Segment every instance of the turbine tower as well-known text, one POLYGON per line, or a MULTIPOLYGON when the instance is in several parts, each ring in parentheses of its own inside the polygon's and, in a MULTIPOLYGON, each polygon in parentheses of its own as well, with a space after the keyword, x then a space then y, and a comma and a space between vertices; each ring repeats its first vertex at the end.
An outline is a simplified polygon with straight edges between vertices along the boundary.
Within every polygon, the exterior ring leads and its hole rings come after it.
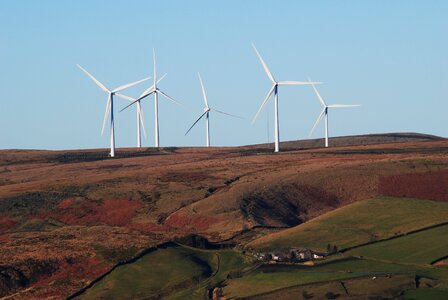
POLYGON ((198 74, 198 75, 202 91, 205 106, 203 110, 204 111, 200 116, 192 125, 185 134, 185 136, 189 133, 192 128, 205 116, 206 120, 206 146, 210 148, 210 140, 209 119, 209 113, 212 111, 237 118, 241 118, 241 117, 233 115, 214 109, 209 106, 207 97, 203 83, 202 79, 199 73, 198 74))
POLYGON ((359 105, 351 105, 339 104, 327 105, 326 103, 316 88, 314 84, 312 84, 312 86, 321 104, 323 105, 323 109, 319 115, 310 133, 310 136, 323 117, 325 116, 325 147, 329 147, 329 131, 328 114, 329 108, 337 108, 354 107, 361 106, 359 105))
MULTIPOLYGON (((141 129, 143 129, 143 132, 146 139, 146 131, 144 125, 143 111, 141 106, 141 102, 139 101, 138 100, 136 109, 137 117, 137 147, 141 149, 141 129)), ((123 99, 133 102, 137 99, 121 94, 116 93, 116 95, 123 99)))
POLYGON ((283 81, 277 82, 274 78, 272 74, 258 51, 253 42, 252 45, 266 73, 268 77, 272 82, 272 86, 268 92, 266 97, 263 102, 255 116, 252 123, 254 123, 258 116, 260 112, 261 112, 265 105, 271 97, 272 94, 274 94, 274 101, 275 107, 274 120, 275 128, 274 132, 275 136, 275 152, 279 152, 279 125, 278 102, 278 86, 283 85, 301 85, 320 84, 320 82, 309 82, 287 81, 283 81))
MULTIPOLYGON (((144 125, 143 111, 141 105, 141 100, 119 93, 116 93, 117 96, 128 101, 135 102, 137 106, 137 147, 141 149, 141 129, 143 129, 143 132, 146 139, 146 131, 144 125)), ((152 86, 143 92, 140 96, 141 97, 146 94, 149 90, 153 89, 153 84, 152 86)), ((158 83, 163 80, 163 78, 167 75, 165 74, 156 82, 158 83)))
POLYGON ((147 97, 152 94, 154 94, 155 116, 155 147, 159 147, 159 129, 158 106, 158 95, 160 94, 162 95, 169 100, 179 105, 181 104, 175 100, 157 87, 157 85, 159 81, 157 80, 156 63, 155 50, 153 49, 154 72, 154 82, 153 86, 146 91, 143 95, 127 106, 120 111, 122 111, 130 106, 135 103, 147 97))
POLYGON ((103 125, 101 135, 103 135, 108 114, 110 113, 110 157, 115 157, 115 142, 114 121, 113 100, 114 96, 117 92, 121 91, 138 84, 151 78, 150 77, 131 83, 120 86, 112 90, 109 89, 92 75, 79 65, 77 65, 83 72, 93 80, 98 87, 108 94, 108 100, 107 100, 105 113, 103 121, 103 125))

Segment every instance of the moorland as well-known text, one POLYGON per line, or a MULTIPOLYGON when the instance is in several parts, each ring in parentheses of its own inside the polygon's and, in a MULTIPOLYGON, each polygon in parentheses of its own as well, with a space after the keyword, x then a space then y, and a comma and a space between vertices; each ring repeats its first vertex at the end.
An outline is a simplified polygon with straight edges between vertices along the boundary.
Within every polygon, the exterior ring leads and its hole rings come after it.
POLYGON ((447 299, 448 293, 448 140, 433 136, 411 133, 397 133, 333 138, 330 148, 324 148, 322 139, 281 143, 281 153, 273 153, 271 144, 236 147, 191 148, 181 147, 118 149, 115 159, 107 158, 107 149, 56 151, 34 150, 0 150, 0 298, 9 299, 248 299, 447 299), (279 260, 272 258, 280 253, 290 253, 295 249, 310 250, 323 256, 312 260, 279 260))

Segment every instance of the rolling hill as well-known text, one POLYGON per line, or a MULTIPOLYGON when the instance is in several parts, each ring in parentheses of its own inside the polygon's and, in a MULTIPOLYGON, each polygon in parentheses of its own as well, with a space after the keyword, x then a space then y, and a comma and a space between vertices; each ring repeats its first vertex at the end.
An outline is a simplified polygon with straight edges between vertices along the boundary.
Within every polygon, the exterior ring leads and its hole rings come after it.
POLYGON ((341 250, 364 244, 386 239, 424 228, 432 227, 441 224, 448 224, 448 202, 444 202, 403 198, 379 197, 357 202, 334 210, 326 214, 315 218, 304 224, 262 237, 251 242, 246 246, 263 250, 282 249, 294 247, 309 248, 320 251, 326 251, 328 243, 337 247, 341 250))
MULTIPOLYGON (((320 141, 288 142, 282 145, 287 151, 275 154, 265 145, 219 148, 174 148, 118 149, 116 159, 107 159, 107 150, 40 151, 36 150, 0 150, 0 295, 18 299, 55 298, 67 297, 109 271, 120 262, 129 261, 155 246, 192 234, 199 235, 214 243, 243 246, 265 240, 297 228, 311 224, 332 211, 336 212, 379 196, 395 196, 433 200, 418 207, 420 211, 427 210, 427 214, 414 214, 415 228, 439 221, 438 217, 429 218, 430 212, 444 219, 444 201, 448 201, 447 189, 448 175, 448 141, 437 137, 414 134, 388 134, 331 139, 337 147, 327 148, 314 148, 320 141)), ((394 223, 390 229, 370 228, 372 234, 387 236, 396 232, 415 229, 394 223)), ((366 240, 360 234, 356 243, 366 240)))

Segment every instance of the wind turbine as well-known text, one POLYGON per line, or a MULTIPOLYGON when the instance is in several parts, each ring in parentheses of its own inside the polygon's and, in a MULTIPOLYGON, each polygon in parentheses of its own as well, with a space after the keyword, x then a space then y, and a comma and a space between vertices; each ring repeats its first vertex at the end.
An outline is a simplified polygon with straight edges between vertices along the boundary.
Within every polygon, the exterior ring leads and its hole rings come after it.
POLYGON ((301 85, 320 84, 320 82, 309 82, 287 81, 283 81, 277 82, 274 78, 272 74, 258 51, 253 42, 252 45, 266 73, 268 77, 272 82, 272 86, 268 92, 266 97, 263 102, 255 116, 252 123, 254 123, 262 109, 263 109, 265 105, 271 97, 274 92, 274 97, 275 111, 274 118, 275 128, 274 132, 275 136, 275 152, 279 152, 279 125, 278 102, 278 86, 283 85, 301 85))
MULTIPOLYGON (((146 139, 146 131, 144 125, 143 111, 141 105, 141 100, 119 93, 116 93, 117 96, 128 101, 135 102, 137 106, 137 111, 136 109, 137 115, 137 147, 141 149, 141 129, 143 129, 143 132, 146 139)), ((151 87, 144 91, 139 97, 141 97, 147 93, 147 91, 153 89, 153 85, 151 87)), ((156 82, 158 83, 167 75, 165 74, 156 82)))
POLYGON ((157 87, 157 85, 159 81, 157 81, 156 64, 155 50, 153 49, 154 72, 154 82, 153 86, 146 91, 143 95, 127 106, 120 111, 122 111, 130 106, 135 103, 143 99, 152 94, 154 94, 155 116, 155 147, 159 147, 159 130, 158 107, 158 95, 160 94, 162 95, 169 100, 179 105, 181 104, 175 100, 157 87))
POLYGON ((115 141, 114 124, 113 101, 114 95, 118 92, 133 86, 149 79, 150 77, 131 83, 120 86, 112 90, 109 89, 92 75, 79 65, 77 65, 85 74, 91 78, 98 87, 108 94, 108 99, 106 104, 106 108, 104 116, 102 130, 101 135, 103 135, 108 114, 110 113, 110 148, 111 146, 110 154, 111 158, 115 156, 115 141))
MULTIPOLYGON (((141 129, 143 129, 143 132, 146 139, 146 131, 144 125, 143 111, 141 105, 140 101, 137 102, 137 107, 136 111, 137 115, 137 147, 141 149, 141 129)), ((128 101, 134 102, 137 99, 121 94, 116 93, 118 94, 116 95, 128 101)))
POLYGON ((325 147, 329 146, 328 140, 329 142, 329 136, 328 138, 329 133, 328 114, 329 108, 337 108, 356 107, 361 105, 351 105, 339 104, 327 105, 314 85, 313 83, 312 86, 320 102, 323 106, 323 109, 319 115, 310 133, 310 135, 311 135, 316 127, 324 116, 325 116, 325 147))
POLYGON ((207 95, 206 94, 202 79, 199 73, 198 74, 198 75, 202 91, 205 106, 203 110, 204 111, 200 116, 192 125, 185 134, 186 136, 194 126, 205 116, 206 120, 206 146, 210 148, 210 140, 209 119, 209 113, 212 111, 237 118, 242 118, 240 117, 223 112, 210 107, 208 103, 207 95))

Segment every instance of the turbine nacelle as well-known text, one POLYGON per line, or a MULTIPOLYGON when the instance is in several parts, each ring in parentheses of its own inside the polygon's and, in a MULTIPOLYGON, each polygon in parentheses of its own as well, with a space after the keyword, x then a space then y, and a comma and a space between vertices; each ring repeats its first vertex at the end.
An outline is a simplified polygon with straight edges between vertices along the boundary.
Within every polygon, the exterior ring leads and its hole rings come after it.
POLYGON ((210 146, 209 125, 209 121, 208 114, 212 111, 237 118, 242 118, 237 116, 230 114, 214 109, 209 106, 207 97, 202 79, 199 73, 198 72, 198 76, 200 83, 202 92, 205 105, 204 109, 203 107, 203 112, 199 117, 191 126, 187 131, 185 134, 185 136, 189 133, 194 126, 205 116, 207 116, 206 119, 206 144, 208 148, 210 146))
MULTIPOLYGON (((311 136, 314 130, 323 118, 325 117, 325 147, 328 147, 329 144, 328 139, 329 139, 328 134, 328 126, 329 128, 328 121, 328 114, 329 108, 339 108, 356 107, 361 105, 355 105, 337 104, 327 105, 323 98, 318 91, 316 87, 312 84, 313 89, 320 103, 322 104, 323 108, 312 128, 310 132, 309 136, 311 136)), ((309 82, 311 82, 310 80, 309 78, 309 82)))
MULTIPOLYGON (((133 100, 134 101, 119 111, 121 112, 131 106, 147 97, 156 92, 162 92, 156 87, 155 89, 154 84, 151 86, 142 93, 138 98, 133 100)), ((165 73, 161 78, 157 80, 156 85, 159 83, 166 77, 167 73, 165 73)), ((176 102, 174 99, 173 100, 176 102)))
MULTIPOLYGON (((252 125, 255 122, 258 116, 266 104, 270 99, 273 94, 277 95, 277 90, 280 85, 284 86, 289 85, 304 85, 321 84, 321 82, 313 82, 307 81, 309 82, 295 81, 283 81, 277 82, 273 76, 267 65, 258 51, 254 44, 252 42, 252 46, 258 57, 260 62, 261 63, 266 74, 273 84, 267 94, 259 109, 254 117, 252 121, 252 125)), ((278 147, 278 145, 279 141, 277 139, 276 141, 276 147, 278 147)), ((276 121, 276 125, 278 128, 278 125, 276 121)), ((278 115, 276 111, 276 116, 278 115)))
POLYGON ((159 147, 159 131, 158 110, 158 96, 159 94, 163 96, 167 99, 179 105, 181 105, 180 103, 170 96, 168 95, 157 87, 158 83, 164 78, 166 74, 162 76, 158 81, 157 79, 157 75, 155 50, 153 48, 154 75, 154 81, 153 85, 143 92, 142 95, 133 102, 122 109, 120 112, 126 109, 132 105, 136 103, 153 94, 154 94, 154 103, 155 107, 154 111, 155 117, 155 147, 159 147))
POLYGON ((102 130, 100 135, 103 135, 106 123, 107 117, 110 113, 110 121, 111 123, 110 128, 111 134, 111 138, 110 142, 111 148, 110 156, 114 158, 115 148, 115 138, 114 129, 113 106, 113 96, 118 92, 126 89, 136 85, 149 79, 150 77, 134 82, 128 84, 122 85, 112 90, 109 89, 92 75, 78 64, 78 68, 82 70, 88 77, 90 77, 99 88, 108 94, 108 96, 103 122, 102 130))

